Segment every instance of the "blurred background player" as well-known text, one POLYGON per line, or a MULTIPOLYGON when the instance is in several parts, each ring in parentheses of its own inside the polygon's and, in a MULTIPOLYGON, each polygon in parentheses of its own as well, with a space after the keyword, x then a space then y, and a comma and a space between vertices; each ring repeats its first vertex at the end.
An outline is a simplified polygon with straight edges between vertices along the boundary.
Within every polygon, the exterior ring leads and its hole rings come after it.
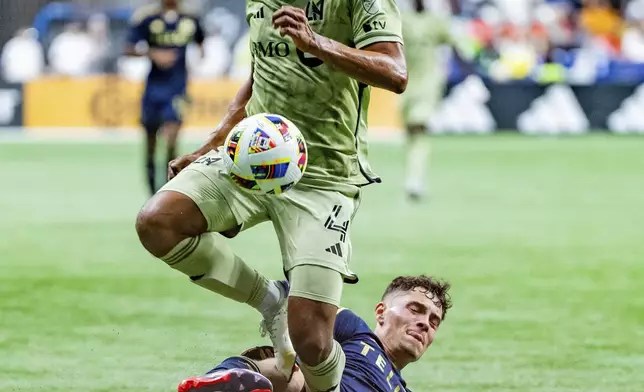
MULTIPOLYGON (((403 24, 404 49, 408 70, 408 87, 402 97, 402 119, 407 132, 408 143, 406 169, 406 190, 410 198, 416 200, 425 194, 425 174, 429 156, 428 125, 431 116, 437 108, 443 97, 448 75, 447 63, 439 49, 442 45, 457 46, 450 30, 450 15, 458 9, 457 0, 409 0, 401 5, 403 24)), ((454 50, 455 59, 462 64, 466 64, 458 52, 454 50)))
MULTIPOLYGON (((339 392, 375 392, 408 391, 406 384, 400 373, 407 365, 420 359, 434 340, 435 334, 452 303, 449 295, 450 283, 422 275, 397 277, 386 288, 380 302, 375 305, 376 328, 372 331, 364 320, 348 309, 339 309, 334 327, 334 339, 340 343, 346 356, 346 363, 339 392)), ((304 378, 300 372, 295 373, 289 382, 275 369, 272 347, 258 347, 247 351, 240 356, 228 358, 204 376, 187 379, 179 385, 178 392, 211 392, 216 391, 255 392, 269 392, 271 382, 274 392, 295 392, 304 391, 304 378)))
POLYGON ((188 44, 194 42, 199 45, 203 58, 204 33, 196 13, 189 12, 183 7, 180 0, 160 0, 156 3, 139 8, 133 15, 128 36, 128 44, 125 53, 130 56, 148 56, 151 61, 151 66, 142 100, 141 122, 146 132, 146 169, 150 194, 154 194, 160 186, 156 180, 155 154, 158 130, 167 141, 167 163, 175 158, 177 140, 187 102, 186 94, 188 78, 186 56, 188 44), (147 43, 148 51, 140 50, 138 46, 142 42, 147 43))

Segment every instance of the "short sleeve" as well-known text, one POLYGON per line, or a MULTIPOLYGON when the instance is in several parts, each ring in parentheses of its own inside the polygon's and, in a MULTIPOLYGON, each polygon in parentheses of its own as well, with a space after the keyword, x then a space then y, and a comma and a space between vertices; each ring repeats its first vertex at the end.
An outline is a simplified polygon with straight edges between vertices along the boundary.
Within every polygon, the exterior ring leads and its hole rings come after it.
POLYGON ((139 15, 135 14, 130 21, 129 30, 127 36, 127 40, 129 44, 135 45, 142 41, 147 41, 149 32, 146 24, 145 23, 146 19, 141 18, 139 15))
POLYGON ((359 49, 378 42, 403 42, 401 27, 401 18, 399 10, 395 0, 350 0, 353 2, 351 12, 351 20, 353 31, 353 40, 355 47, 359 49))

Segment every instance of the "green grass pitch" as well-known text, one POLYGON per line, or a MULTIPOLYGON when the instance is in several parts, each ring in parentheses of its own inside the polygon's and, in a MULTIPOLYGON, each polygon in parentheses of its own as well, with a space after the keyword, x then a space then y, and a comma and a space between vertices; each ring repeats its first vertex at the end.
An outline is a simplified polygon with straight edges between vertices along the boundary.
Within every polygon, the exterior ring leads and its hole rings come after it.
MULTIPOLYGON (((402 195, 403 146, 380 144, 372 146, 372 161, 385 183, 365 188, 363 202, 352 230, 355 257, 352 264, 362 282, 345 290, 343 303, 371 321, 371 311, 387 282, 397 274, 433 274, 452 280, 455 305, 426 356, 402 372, 413 391, 624 392, 644 390, 644 138, 595 136, 557 139, 499 136, 438 138, 433 141, 431 202, 411 206, 402 195)), ((258 333, 259 317, 254 311, 219 297, 189 283, 188 279, 147 255, 138 242, 134 228, 135 215, 146 198, 140 144, 3 143, 0 148, 0 391, 97 392, 173 391, 181 378, 201 373, 225 357, 240 352, 249 345, 263 342, 258 333)), ((242 234, 232 242, 239 254, 273 278, 281 277, 278 247, 269 223, 242 234)))

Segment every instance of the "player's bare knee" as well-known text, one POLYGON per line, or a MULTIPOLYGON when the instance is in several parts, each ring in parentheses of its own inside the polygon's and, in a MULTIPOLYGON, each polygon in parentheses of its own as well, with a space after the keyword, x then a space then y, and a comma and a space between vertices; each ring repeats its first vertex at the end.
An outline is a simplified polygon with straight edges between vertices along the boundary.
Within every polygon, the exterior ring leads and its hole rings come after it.
MULTIPOLYGON (((324 337, 320 334, 311 334, 311 330, 307 328, 308 334, 298 332, 291 330, 290 333, 294 349, 302 361, 309 366, 315 366, 323 362, 331 353, 333 341, 324 337)), ((318 328, 313 325, 309 328, 318 328)))
MULTIPOLYGON (((136 223, 136 230, 142 245, 152 254, 157 257, 162 257, 166 252, 164 254, 164 246, 161 245, 162 238, 166 238, 172 235, 172 229, 167 222, 167 218, 163 214, 159 205, 151 199, 141 210, 137 216, 136 223)), ((177 244, 169 244, 166 246, 173 246, 177 244)))
POLYGON ((168 253, 181 241, 186 238, 199 235, 206 231, 206 223, 205 219, 193 201, 186 196, 175 192, 169 191, 158 193, 147 202, 138 214, 136 222, 136 229, 142 244, 150 253, 157 257, 162 257, 168 253))

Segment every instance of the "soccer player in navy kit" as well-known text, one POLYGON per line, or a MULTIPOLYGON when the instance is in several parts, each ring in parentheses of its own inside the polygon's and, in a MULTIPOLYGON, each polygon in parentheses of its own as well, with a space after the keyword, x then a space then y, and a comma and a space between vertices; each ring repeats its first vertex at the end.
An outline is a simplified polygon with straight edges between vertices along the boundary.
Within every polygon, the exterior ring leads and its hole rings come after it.
POLYGON ((181 0, 159 0, 158 3, 139 8, 133 13, 125 54, 129 56, 148 56, 152 62, 142 99, 141 122, 146 131, 147 138, 146 165, 149 189, 153 195, 162 184, 156 184, 155 156, 157 136, 159 129, 167 141, 167 162, 173 160, 176 155, 176 143, 183 119, 183 113, 187 104, 186 94, 188 78, 186 59, 187 46, 193 42, 199 44, 203 53, 204 33, 196 13, 189 12, 180 6, 181 0), (147 52, 137 51, 136 45, 141 42, 146 42, 149 48, 147 52))
MULTIPOLYGON (((434 339, 435 334, 451 305, 449 293, 450 284, 425 276, 397 277, 389 284, 375 310, 376 328, 372 331, 365 321, 348 309, 340 309, 335 322, 334 339, 340 343, 346 356, 346 363, 339 389, 340 392, 404 392, 409 390, 400 372, 408 364, 420 359, 434 339)), ((271 347, 257 347, 246 352, 240 356, 228 358, 204 376, 187 379, 179 385, 179 392, 294 392, 307 391, 301 372, 295 372, 290 380, 286 380, 281 372, 277 371, 271 347)))

